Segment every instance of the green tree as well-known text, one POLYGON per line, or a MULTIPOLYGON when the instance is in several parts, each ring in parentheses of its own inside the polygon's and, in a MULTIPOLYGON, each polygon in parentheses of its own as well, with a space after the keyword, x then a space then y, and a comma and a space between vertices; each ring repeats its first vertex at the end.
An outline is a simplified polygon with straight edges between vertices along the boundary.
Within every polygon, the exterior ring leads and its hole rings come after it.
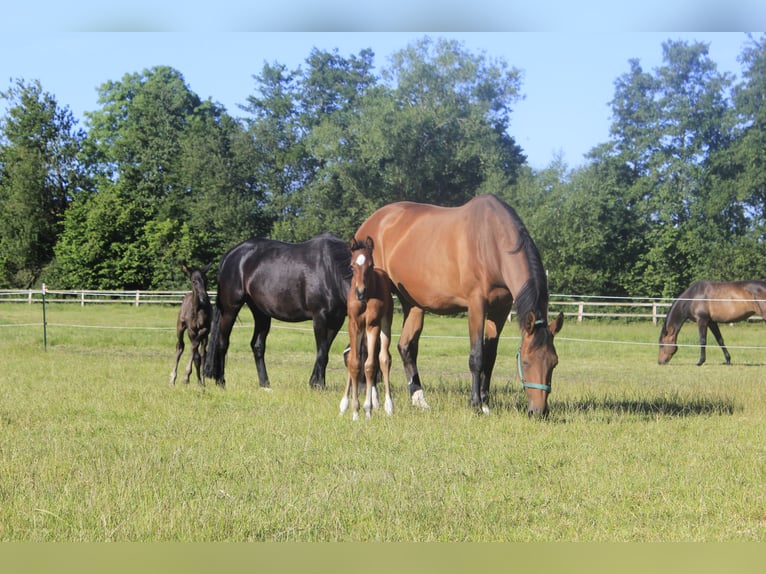
POLYGON ((59 105, 53 95, 43 90, 39 81, 28 82, 19 79, 6 91, 0 94, 0 98, 8 102, 8 111, 0 120, 0 211, 2 219, 0 226, 0 287, 29 287, 35 283, 52 260, 63 217, 68 205, 87 182, 84 167, 77 156, 84 136, 68 108, 59 105))
POLYGON ((87 114, 90 129, 84 146, 93 167, 98 190, 93 197, 84 196, 67 217, 64 240, 57 251, 63 282, 88 287, 170 288, 187 285, 179 266, 180 261, 201 264, 215 261, 234 243, 268 229, 270 222, 253 176, 255 158, 248 143, 243 126, 231 118, 220 105, 200 99, 185 83, 181 74, 172 68, 158 67, 138 74, 126 74, 120 82, 108 82, 99 89, 101 109, 87 114), (123 210, 120 218, 110 213, 110 208, 123 210))
POLYGON ((625 290, 650 295, 675 296, 700 274, 709 244, 706 240, 723 232, 727 222, 710 219, 712 195, 707 183, 707 166, 711 156, 727 146, 730 135, 728 90, 734 80, 730 74, 718 72, 715 63, 708 57, 708 44, 668 41, 663 44, 663 64, 651 74, 645 73, 636 61, 630 61, 631 70, 617 80, 615 94, 611 104, 614 119, 611 131, 612 141, 594 152, 595 156, 629 179, 618 177, 629 211, 649 224, 645 232, 646 250, 633 265, 634 282, 625 290))

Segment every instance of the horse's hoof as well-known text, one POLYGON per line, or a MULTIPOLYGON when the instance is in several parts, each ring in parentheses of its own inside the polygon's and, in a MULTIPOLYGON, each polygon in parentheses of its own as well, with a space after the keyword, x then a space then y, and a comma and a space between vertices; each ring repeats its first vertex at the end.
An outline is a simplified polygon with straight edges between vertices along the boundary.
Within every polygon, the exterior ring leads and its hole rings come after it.
POLYGON ((359 418, 359 414, 358 412, 354 412, 352 418, 353 421, 357 421, 359 418))
POLYGON ((347 410, 349 406, 349 401, 348 397, 343 397, 343 398, 340 403, 340 415, 343 415, 347 410))
POLYGON ((490 410, 488 406, 489 405, 483 404, 481 408, 482 413, 486 415, 490 414, 490 410))
POLYGON ((430 408, 425 399, 423 390, 419 389, 413 393, 411 398, 412 402, 412 405, 417 407, 423 410, 428 410, 430 408))
POLYGON ((385 400, 384 407, 384 409, 387 415, 390 416, 393 414, 394 408, 393 402, 390 397, 385 400))
POLYGON ((271 387, 265 386, 267 387, 260 387, 261 389, 262 390, 266 392, 272 392, 272 391, 271 387))

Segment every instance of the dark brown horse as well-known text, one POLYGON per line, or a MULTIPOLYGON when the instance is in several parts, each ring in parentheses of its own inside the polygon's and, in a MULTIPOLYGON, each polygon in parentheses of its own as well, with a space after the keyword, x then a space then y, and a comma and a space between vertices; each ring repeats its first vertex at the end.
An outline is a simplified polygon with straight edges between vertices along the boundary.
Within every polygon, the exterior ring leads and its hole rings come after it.
POLYGON ((340 407, 341 416, 349 407, 349 390, 351 390, 351 403, 354 420, 358 419, 359 408, 358 389, 361 362, 365 355, 364 372, 366 383, 366 392, 364 406, 366 417, 370 419, 373 406, 377 407, 377 390, 373 383, 379 367, 382 374, 385 387, 384 411, 390 416, 393 412, 393 402, 390 391, 389 373, 391 356, 389 351, 393 313, 393 300, 391 292, 390 280, 384 271, 374 267, 373 253, 374 245, 373 240, 368 236, 364 242, 359 242, 354 239, 350 241, 352 275, 347 304, 350 351, 348 355, 348 377, 340 407))
POLYGON ((184 350, 184 333, 188 331, 188 336, 192 346, 192 353, 182 382, 189 384, 193 363, 195 367, 199 385, 204 385, 203 377, 208 339, 212 316, 212 306, 209 299, 206 272, 210 269, 210 264, 200 269, 191 269, 183 262, 181 267, 190 279, 192 286, 192 291, 185 294, 177 320, 177 338, 175 364, 170 376, 170 384, 174 386, 177 375, 177 370, 180 358, 184 350))
POLYGON ((470 342, 469 366, 472 376, 471 404, 487 413, 491 374, 495 364, 499 337, 515 302, 521 337, 518 355, 518 368, 522 384, 527 394, 529 414, 547 414, 552 372, 558 361, 552 338, 563 325, 563 313, 548 325, 548 293, 546 276, 537 248, 520 218, 512 208, 492 194, 473 198, 462 207, 447 208, 409 202, 394 203, 377 210, 361 225, 356 234, 357 239, 370 237, 374 240, 376 265, 386 271, 392 282, 404 312, 404 323, 398 347, 403 361, 413 404, 427 408, 417 367, 418 343, 422 331, 425 311, 441 314, 452 314, 467 310, 470 342))
POLYGON ((709 328, 723 352, 726 364, 730 364, 731 359, 718 326, 719 322, 729 323, 742 321, 756 314, 766 320, 766 282, 757 280, 747 281, 724 282, 696 281, 674 301, 664 321, 660 335, 658 363, 662 365, 667 364, 676 352, 678 347, 676 343, 679 331, 684 323, 688 320, 697 322, 701 349, 698 367, 706 361, 707 328, 709 328))

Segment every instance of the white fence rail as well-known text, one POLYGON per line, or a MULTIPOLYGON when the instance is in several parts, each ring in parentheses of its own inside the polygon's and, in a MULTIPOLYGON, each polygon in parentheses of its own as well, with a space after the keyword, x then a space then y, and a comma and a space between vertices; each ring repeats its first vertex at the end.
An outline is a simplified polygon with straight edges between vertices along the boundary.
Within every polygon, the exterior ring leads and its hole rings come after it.
MULTIPOLYGON (((619 318, 651 320, 656 324, 663 319, 667 310, 672 303, 671 299, 588 297, 568 295, 551 295, 550 312, 564 311, 565 316, 582 321, 587 318, 619 318)), ((73 290, 46 290, 46 303, 74 303, 83 306, 93 304, 128 304, 136 306, 157 304, 180 305, 187 291, 139 291, 73 290)), ((29 289, 27 290, 0 290, 0 303, 42 303, 42 289, 29 289)), ((215 297, 215 292, 210 292, 211 299, 215 297)))
MULTIPOLYGON (((644 320, 651 320, 655 325, 664 318, 674 299, 663 298, 639 298, 551 294, 549 304, 549 314, 564 312, 565 316, 573 318, 580 322, 587 318, 618 318, 644 320)), ((46 303, 74 303, 82 306, 93 304, 129 304, 134 306, 159 304, 172 305, 180 305, 187 291, 138 291, 76 290, 46 290, 45 299, 46 303)), ((25 290, 0 290, 0 303, 25 303, 29 304, 42 303, 43 294, 41 289, 29 289, 25 290)), ((757 316, 752 316, 751 320, 762 320, 757 316)), ((211 299, 215 297, 215 292, 209 292, 211 299)))
MULTIPOLYGON (((109 291, 87 290, 46 290, 45 299, 47 303, 78 303, 82 306, 89 304, 116 303, 127 303, 135 306, 151 304, 173 304, 180 305, 187 291, 109 291)), ((42 303, 42 290, 28 289, 30 290, 0 290, 0 303, 6 302, 25 303, 42 303)), ((211 297, 216 296, 213 291, 211 297)))

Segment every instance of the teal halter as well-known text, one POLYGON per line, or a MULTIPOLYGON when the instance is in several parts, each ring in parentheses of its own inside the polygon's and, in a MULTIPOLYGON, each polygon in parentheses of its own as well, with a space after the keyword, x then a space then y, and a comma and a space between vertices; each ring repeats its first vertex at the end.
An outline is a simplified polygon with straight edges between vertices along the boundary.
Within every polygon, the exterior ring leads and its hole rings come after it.
MULTIPOLYGON (((551 386, 546 384, 533 383, 525 380, 523 373, 520 353, 523 340, 523 335, 517 352, 517 359, 518 371, 521 382, 523 388, 529 388, 542 390, 551 393, 551 386)), ((535 321, 534 326, 543 325, 546 323, 542 318, 535 321)))

